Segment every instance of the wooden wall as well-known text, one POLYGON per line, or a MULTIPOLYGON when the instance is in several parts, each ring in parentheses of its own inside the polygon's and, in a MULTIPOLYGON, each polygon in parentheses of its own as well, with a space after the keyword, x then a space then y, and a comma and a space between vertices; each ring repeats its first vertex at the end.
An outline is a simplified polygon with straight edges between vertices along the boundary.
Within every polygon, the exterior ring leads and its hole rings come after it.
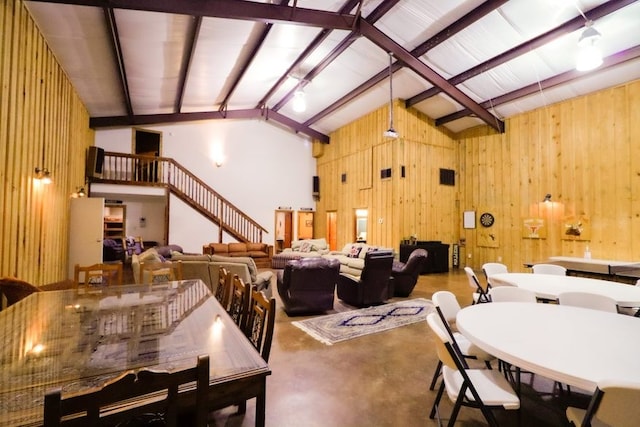
POLYGON ((455 169, 457 162, 456 142, 447 134, 433 127, 423 114, 403 109, 400 102, 394 102, 394 126, 400 135, 398 139, 384 137, 383 133, 388 127, 388 106, 382 107, 331 134, 331 143, 315 150, 320 181, 320 200, 317 204, 316 227, 315 234, 323 237, 326 233, 326 212, 337 212, 337 247, 341 248, 347 243, 355 241, 355 209, 365 208, 369 209, 367 243, 399 249, 400 240, 415 234, 419 240, 440 240, 449 244, 457 239, 457 187, 439 185, 439 168, 455 169), (381 178, 381 169, 391 168, 391 178, 381 178), (401 177, 401 166, 405 166, 405 178, 401 177), (346 173, 346 183, 340 178, 346 173))
POLYGON ((93 141, 93 131, 89 129, 89 115, 63 71, 59 66, 22 2, 18 0, 5 0, 0 5, 0 172, 2 182, 0 197, 1 221, 0 232, 0 276, 15 276, 37 285, 63 280, 67 274, 68 209, 70 196, 84 183, 84 151, 93 141), (53 183, 47 186, 34 179, 36 167, 47 167, 52 173, 53 183))
POLYGON ((482 263, 502 259, 511 269, 523 271, 522 262, 541 260, 553 255, 582 256, 588 245, 593 258, 640 261, 640 80, 515 116, 506 121, 506 133, 501 135, 491 134, 484 129, 471 130, 460 136, 460 186, 462 209, 492 212, 497 220, 491 230, 498 242, 499 247, 489 247, 481 236, 487 229, 464 230, 460 236, 467 239, 467 255, 472 253, 471 265, 477 269, 482 263), (538 216, 546 222, 546 238, 538 239, 523 238, 523 218, 538 216), (583 218, 586 234, 575 240, 566 234, 566 224, 574 224, 583 218), (541 203, 547 193, 552 195, 552 203, 541 203))
POLYGON ((498 134, 486 127, 475 128, 453 136, 433 127, 429 119, 414 111, 405 111, 400 101, 393 104, 400 138, 395 141, 381 136, 389 121, 386 105, 331 134, 331 144, 315 149, 321 186, 321 198, 317 206, 316 236, 326 234, 325 212, 336 211, 338 218, 338 249, 354 239, 354 209, 369 208, 368 242, 397 248, 401 239, 415 234, 419 240, 440 240, 449 244, 465 242, 460 248, 461 264, 479 269, 484 262, 504 262, 512 271, 526 271, 523 262, 543 260, 552 255, 582 256, 588 245, 594 258, 640 261, 640 80, 535 110, 506 120, 506 133, 498 134), (526 238, 523 222, 528 218, 542 218, 546 226, 539 239, 526 238), (455 169, 456 187, 439 185, 439 168, 455 169), (463 229, 462 216, 466 210, 476 211, 476 229, 463 229), (566 235, 566 225, 583 221, 583 234, 578 238, 566 235), (495 224, 487 229, 479 224, 479 215, 484 212, 494 214, 495 224), (380 168, 392 168, 391 179, 380 179, 380 168), (406 178, 400 178, 400 165, 406 166, 406 178), (546 194, 552 194, 552 203, 542 203, 546 194), (347 183, 341 183, 342 173, 347 173, 347 183))

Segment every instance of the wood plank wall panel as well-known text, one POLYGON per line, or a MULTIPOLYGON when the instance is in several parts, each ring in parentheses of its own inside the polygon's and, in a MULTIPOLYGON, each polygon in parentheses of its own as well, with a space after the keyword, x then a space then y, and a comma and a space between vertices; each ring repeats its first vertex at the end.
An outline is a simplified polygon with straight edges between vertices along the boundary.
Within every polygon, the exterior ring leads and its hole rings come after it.
POLYGON ((0 6, 0 152, 2 187, 0 195, 2 222, 0 229, 0 276, 16 276, 37 285, 59 281, 67 278, 68 210, 70 195, 84 184, 84 155, 86 148, 93 143, 94 132, 88 128, 89 115, 63 71, 56 61, 22 2, 18 0, 6 0, 0 6), (47 167, 52 173, 53 183, 47 187, 34 179, 36 167, 47 167))
MULTIPOLYGON (((328 211, 337 211, 338 248, 355 239, 355 208, 369 208, 369 215, 367 242, 373 244, 398 249, 400 240, 414 234, 421 240, 440 240, 450 244, 457 240, 457 223, 451 219, 459 217, 456 200, 458 196, 457 187, 440 186, 439 181, 439 168, 457 169, 457 145, 449 134, 433 127, 432 123, 422 114, 412 110, 404 110, 402 101, 394 101, 394 124, 401 137, 397 139, 384 138, 383 133, 388 127, 388 106, 384 106, 331 134, 331 143, 324 147, 323 154, 317 158, 317 166, 322 188, 328 190, 321 198, 316 207, 319 218, 325 218, 328 211), (392 177, 384 179, 380 178, 381 169, 392 168, 392 177), (343 172, 347 174, 347 182, 343 184, 339 181, 343 172), (401 166, 405 166, 406 178, 401 178, 401 166)), ((326 221, 319 220, 315 232, 319 237, 326 234, 326 221)))
POLYGON ((485 262, 497 261, 499 256, 513 271, 524 271, 523 262, 541 260, 553 255, 582 256, 588 244, 594 258, 630 260, 640 260, 640 138, 639 126, 640 80, 522 114, 508 119, 505 135, 496 135, 481 127, 459 135, 461 184, 460 188, 461 210, 489 208, 497 217, 493 228, 501 244, 496 248, 480 246, 477 238, 481 228, 474 230, 461 230, 461 237, 467 240, 466 253, 473 257, 465 260, 474 268, 479 268, 485 262), (590 219, 591 237, 589 241, 565 239, 565 219, 585 215, 590 219), (536 215, 543 217, 548 225, 546 239, 522 239, 522 218, 536 215), (552 194, 552 203, 541 203, 546 193, 552 194))

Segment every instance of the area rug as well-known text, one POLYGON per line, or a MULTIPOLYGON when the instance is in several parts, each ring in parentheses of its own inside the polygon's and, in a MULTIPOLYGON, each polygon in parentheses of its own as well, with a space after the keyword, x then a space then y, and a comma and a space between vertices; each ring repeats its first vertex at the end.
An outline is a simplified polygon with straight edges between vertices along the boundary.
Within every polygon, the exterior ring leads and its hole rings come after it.
POLYGON ((376 333, 418 322, 425 321, 428 314, 434 310, 433 302, 423 298, 416 298, 372 307, 315 317, 291 323, 316 339, 328 345, 369 334, 376 333))

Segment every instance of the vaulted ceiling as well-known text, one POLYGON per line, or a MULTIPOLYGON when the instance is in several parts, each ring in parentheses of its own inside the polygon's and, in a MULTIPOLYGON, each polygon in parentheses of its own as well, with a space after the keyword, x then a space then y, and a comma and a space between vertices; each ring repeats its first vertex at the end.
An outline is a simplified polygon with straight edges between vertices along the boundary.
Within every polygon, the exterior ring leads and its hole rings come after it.
POLYGON ((436 121, 454 133, 484 123, 502 132, 505 118, 519 113, 640 78, 640 2, 629 0, 500 0, 270 0, 258 1, 230 0, 59 0, 24 2, 88 110, 93 128, 164 123, 209 119, 258 118, 271 120, 296 132, 327 142, 329 133, 398 97, 436 121), (575 71, 577 44, 588 20, 601 35, 597 45, 604 57, 603 65, 592 71, 575 71), (307 105, 305 112, 295 112, 292 106, 295 90, 303 89, 307 105))

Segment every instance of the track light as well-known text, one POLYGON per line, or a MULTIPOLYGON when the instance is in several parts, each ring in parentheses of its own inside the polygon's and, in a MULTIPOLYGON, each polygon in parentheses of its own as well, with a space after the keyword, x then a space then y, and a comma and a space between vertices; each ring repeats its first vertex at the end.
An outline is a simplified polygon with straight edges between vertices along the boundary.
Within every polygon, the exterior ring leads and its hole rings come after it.
POLYGON ((42 168, 36 167, 35 170, 36 175, 36 179, 40 180, 43 184, 50 184, 52 181, 51 174, 47 168, 42 168))
POLYGON ((579 71, 588 71, 596 68, 602 64, 603 60, 601 50, 595 45, 602 36, 593 26, 593 22, 590 20, 586 22, 584 31, 582 33, 578 42, 578 50, 576 62, 576 69, 579 71))

